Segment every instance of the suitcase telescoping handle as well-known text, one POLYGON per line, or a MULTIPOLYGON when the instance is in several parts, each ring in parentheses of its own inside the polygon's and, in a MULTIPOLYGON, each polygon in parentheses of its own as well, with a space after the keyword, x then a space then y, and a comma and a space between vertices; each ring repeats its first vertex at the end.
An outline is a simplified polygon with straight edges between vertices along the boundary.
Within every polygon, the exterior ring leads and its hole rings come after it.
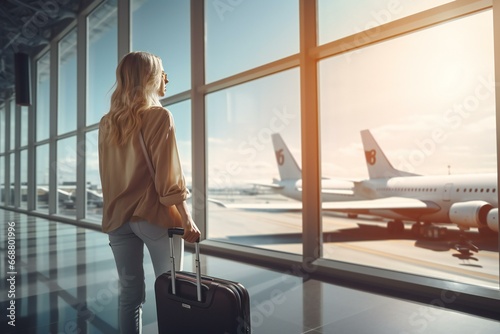
MULTIPOLYGON (((176 228, 169 228, 168 231, 170 247, 170 257, 172 269, 171 272, 171 278, 172 292, 175 296, 176 293, 175 282, 176 275, 175 270, 175 260, 174 256, 173 235, 184 235, 184 229, 178 227, 176 228)), ((196 276, 197 298, 198 302, 202 302, 201 289, 201 276, 200 261, 199 252, 200 254, 199 245, 199 238, 195 243, 195 256, 196 276)))

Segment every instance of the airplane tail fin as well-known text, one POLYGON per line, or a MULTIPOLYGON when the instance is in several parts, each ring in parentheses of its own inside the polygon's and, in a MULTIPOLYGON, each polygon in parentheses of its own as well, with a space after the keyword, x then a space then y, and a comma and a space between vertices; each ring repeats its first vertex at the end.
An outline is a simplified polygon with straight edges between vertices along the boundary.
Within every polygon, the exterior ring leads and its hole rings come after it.
POLYGON ((415 174, 399 170, 394 168, 381 149, 377 143, 369 130, 362 130, 361 134, 369 176, 370 179, 379 178, 384 178, 402 176, 414 176, 418 174, 415 174))
POLYGON ((302 179, 301 170, 299 166, 291 153, 285 143, 280 134, 274 133, 272 136, 272 140, 278 166, 280 176, 281 180, 290 179, 302 179))

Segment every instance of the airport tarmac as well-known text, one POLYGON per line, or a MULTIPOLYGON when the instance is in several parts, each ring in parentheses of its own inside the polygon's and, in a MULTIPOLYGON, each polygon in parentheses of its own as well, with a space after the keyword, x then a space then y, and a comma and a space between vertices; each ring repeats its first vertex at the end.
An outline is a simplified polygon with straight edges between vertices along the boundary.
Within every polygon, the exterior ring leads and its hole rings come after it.
MULTIPOLYGON (((452 225, 446 225, 448 230, 445 238, 438 240, 416 238, 410 231, 412 223, 407 221, 405 232, 398 234, 390 234, 387 230, 385 220, 371 216, 360 216, 356 218, 348 218, 346 214, 326 212, 323 215, 323 257, 327 259, 396 271, 498 289, 499 285, 499 267, 498 234, 488 238, 481 235, 474 228, 465 233, 467 239, 479 248, 479 252, 463 257, 454 247, 458 242, 460 235, 458 228, 452 225)), ((250 211, 225 208, 208 202, 208 234, 207 238, 225 242, 296 254, 302 254, 302 212, 276 212, 250 211)), ((213 195, 209 197, 225 203, 271 203, 275 201, 293 201, 274 194, 256 195, 252 196, 227 193, 223 195, 213 195)), ((88 207, 88 215, 93 217, 99 225, 103 209, 88 207)), ((74 216, 74 210, 63 210, 62 214, 74 216)))
MULTIPOLYGON (((407 221, 405 232, 391 235, 387 230, 385 220, 370 216, 361 216, 357 218, 348 218, 346 214, 325 212, 323 216, 323 257, 329 259, 447 280, 498 289, 499 283, 499 267, 498 234, 486 238, 473 229, 464 234, 480 250, 464 257, 454 248, 460 238, 460 231, 454 226, 447 225, 447 235, 439 240, 416 238, 410 231, 412 223, 407 221)), ((291 253, 302 254, 301 236, 302 230, 302 212, 265 212, 240 210, 224 208, 210 203, 208 213, 208 238, 222 241, 291 253)), ((274 197, 258 198, 253 201, 263 201, 275 199, 274 197)), ((218 198, 223 201, 229 198, 218 198)))

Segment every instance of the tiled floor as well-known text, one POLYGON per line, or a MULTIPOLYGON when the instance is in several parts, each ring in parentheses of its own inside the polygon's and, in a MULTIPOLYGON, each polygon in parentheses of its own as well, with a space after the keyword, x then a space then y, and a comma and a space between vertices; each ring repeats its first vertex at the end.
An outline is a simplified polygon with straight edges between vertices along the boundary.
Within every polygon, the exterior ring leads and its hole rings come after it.
MULTIPOLYGON (((96 231, 7 211, 0 210, 0 222, 4 227, 0 233, 2 259, 0 268, 3 278, 1 282, 1 324, 0 333, 117 333, 117 304, 118 296, 116 271, 106 235, 96 231), (8 234, 9 221, 15 223, 15 265, 9 269, 8 234), (15 326, 8 325, 10 313, 15 314, 15 326), (15 300, 15 310, 8 310, 10 304, 11 300, 15 300)), ((304 282, 301 278, 255 266, 210 256, 202 256, 202 271, 207 274, 242 282, 249 290, 251 301, 251 313, 252 333, 274 334, 313 333, 457 333, 500 333, 500 323, 494 320, 389 297, 374 294, 326 283, 311 279, 304 282)), ((151 264, 146 254, 147 301, 144 307, 144 333, 156 333, 156 315, 153 282, 154 277, 151 264)), ((187 253, 185 269, 192 270, 192 255, 187 253)))

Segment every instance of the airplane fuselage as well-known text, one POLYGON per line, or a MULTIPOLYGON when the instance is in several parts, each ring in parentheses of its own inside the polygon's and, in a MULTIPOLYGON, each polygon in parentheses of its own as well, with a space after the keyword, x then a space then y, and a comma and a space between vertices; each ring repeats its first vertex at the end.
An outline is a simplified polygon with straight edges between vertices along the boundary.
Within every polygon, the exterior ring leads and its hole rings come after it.
POLYGON ((392 197, 396 197, 415 198, 425 202, 435 203, 440 209, 435 212, 423 214, 412 214, 411 210, 398 212, 397 210, 373 210, 372 212, 387 218, 420 220, 422 222, 451 223, 450 218, 450 210, 455 203, 477 203, 481 202, 488 203, 491 207, 498 208, 497 179, 497 175, 493 173, 487 174, 444 175, 438 176, 426 176, 394 177, 386 179, 371 179, 363 181, 361 186, 358 190, 360 195, 369 199, 392 197))

